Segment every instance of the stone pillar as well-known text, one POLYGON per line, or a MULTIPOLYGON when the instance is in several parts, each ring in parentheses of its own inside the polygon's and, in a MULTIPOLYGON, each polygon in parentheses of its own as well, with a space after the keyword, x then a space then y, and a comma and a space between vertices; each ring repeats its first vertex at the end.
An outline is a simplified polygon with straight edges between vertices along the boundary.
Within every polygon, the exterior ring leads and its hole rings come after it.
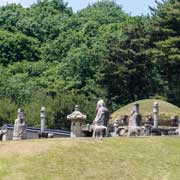
POLYGON ((127 126, 134 126, 132 127, 141 126, 141 115, 139 111, 139 104, 137 103, 136 102, 133 106, 133 111, 132 109, 131 115, 129 119, 129 125, 127 126))
POLYGON ((83 135, 82 128, 82 124, 85 119, 86 119, 86 115, 82 114, 79 110, 78 105, 75 106, 75 111, 71 114, 67 116, 67 119, 71 121, 71 137, 82 137, 83 135))
POLYGON ((158 128, 158 118, 159 110, 159 106, 157 102, 154 102, 153 110, 154 116, 154 128, 158 128))
POLYGON ((135 103, 133 107, 134 112, 139 114, 140 113, 139 110, 139 104, 137 103, 135 103))
POLYGON ((117 120, 116 120, 113 125, 114 129, 113 137, 114 136, 118 136, 119 124, 117 120))
POLYGON ((43 133, 45 129, 46 117, 46 111, 45 107, 42 107, 40 112, 41 124, 41 133, 43 133))

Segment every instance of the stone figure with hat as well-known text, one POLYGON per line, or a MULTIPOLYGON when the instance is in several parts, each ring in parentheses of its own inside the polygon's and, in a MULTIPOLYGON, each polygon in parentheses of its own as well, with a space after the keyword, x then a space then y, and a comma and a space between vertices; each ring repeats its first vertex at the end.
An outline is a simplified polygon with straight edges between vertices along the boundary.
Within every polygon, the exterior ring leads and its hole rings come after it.
POLYGON ((19 108, 17 114, 17 119, 15 121, 13 135, 13 140, 20 140, 25 139, 26 124, 25 123, 25 113, 23 109, 19 108))
POLYGON ((102 99, 97 102, 96 112, 96 116, 92 124, 93 128, 93 138, 98 137, 102 138, 103 134, 104 130, 105 132, 106 137, 107 135, 107 127, 110 116, 109 110, 105 107, 105 104, 103 100, 102 99))

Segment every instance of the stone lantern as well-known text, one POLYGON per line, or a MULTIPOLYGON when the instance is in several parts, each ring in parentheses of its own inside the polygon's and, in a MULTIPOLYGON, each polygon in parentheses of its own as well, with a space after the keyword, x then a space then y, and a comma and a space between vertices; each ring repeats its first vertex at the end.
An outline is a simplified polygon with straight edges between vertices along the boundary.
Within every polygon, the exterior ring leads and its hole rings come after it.
POLYGON ((83 114, 79 111, 79 108, 77 104, 75 107, 75 111, 71 114, 67 116, 67 119, 71 121, 71 137, 81 137, 83 136, 82 127, 83 122, 86 120, 87 116, 83 114))

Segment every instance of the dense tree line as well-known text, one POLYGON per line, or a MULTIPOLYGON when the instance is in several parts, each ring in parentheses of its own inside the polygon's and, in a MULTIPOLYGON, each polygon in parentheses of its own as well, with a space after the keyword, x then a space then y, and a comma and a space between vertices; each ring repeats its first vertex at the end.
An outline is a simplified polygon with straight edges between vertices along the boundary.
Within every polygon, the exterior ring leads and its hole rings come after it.
POLYGON ((175 104, 180 106, 180 0, 168 0, 161 2, 157 2, 157 8, 151 8, 151 15, 133 17, 124 12, 121 7, 113 1, 106 0, 90 5, 86 8, 76 13, 62 0, 39 0, 29 8, 25 8, 20 5, 12 4, 0 7, 0 124, 7 123, 13 123, 15 116, 18 107, 24 107, 27 114, 27 124, 33 126, 39 126, 39 111, 41 106, 46 106, 47 110, 47 124, 49 128, 59 128, 68 129, 69 124, 66 120, 66 115, 73 111, 74 104, 79 104, 82 112, 88 115, 88 122, 92 121, 95 114, 95 109, 96 103, 99 98, 104 98, 111 111, 128 103, 136 100, 153 97, 165 99, 175 104))

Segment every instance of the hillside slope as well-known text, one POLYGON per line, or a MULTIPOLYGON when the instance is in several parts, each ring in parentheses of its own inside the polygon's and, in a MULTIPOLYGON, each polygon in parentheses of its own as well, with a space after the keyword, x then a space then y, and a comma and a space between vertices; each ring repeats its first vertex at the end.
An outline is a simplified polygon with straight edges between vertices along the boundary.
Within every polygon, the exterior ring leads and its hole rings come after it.
POLYGON ((11 179, 22 180, 99 180, 107 180, 158 180, 162 179, 169 180, 179 180, 180 170, 179 172, 180 160, 180 138, 160 137, 152 137, 148 138, 111 138, 100 141, 89 139, 61 139, 41 140, 37 140, 13 142, 0 142, 0 179, 3 180, 11 179))
MULTIPOLYGON (((180 116, 180 108, 174 105, 164 101, 156 99, 147 99, 138 101, 135 102, 139 103, 140 108, 140 112, 144 118, 148 113, 149 113, 153 115, 153 106, 154 102, 158 102, 159 106, 159 118, 162 119, 169 119, 170 117, 175 115, 180 116)), ((131 110, 132 112, 133 104, 135 103, 131 103, 121 108, 112 114, 112 120, 116 120, 117 119, 122 115, 130 115, 131 110)))

